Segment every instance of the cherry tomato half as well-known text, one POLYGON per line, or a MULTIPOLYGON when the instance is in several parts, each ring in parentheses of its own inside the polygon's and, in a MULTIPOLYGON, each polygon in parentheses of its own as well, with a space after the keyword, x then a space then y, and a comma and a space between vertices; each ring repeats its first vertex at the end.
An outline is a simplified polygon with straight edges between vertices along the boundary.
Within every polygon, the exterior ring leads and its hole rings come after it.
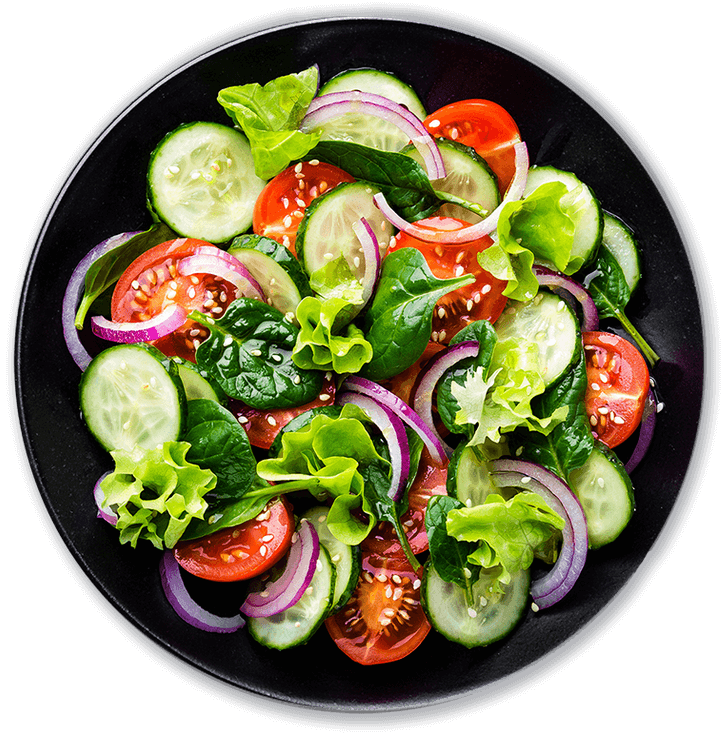
POLYGON ((339 168, 323 162, 301 162, 287 168, 268 182, 256 202, 253 214, 253 230, 255 234, 268 237, 282 244, 295 253, 296 234, 305 210, 314 199, 342 182, 352 182, 354 178, 339 168))
POLYGON ((646 399, 650 385, 648 368, 644 359, 637 349, 628 341, 614 334, 606 332, 584 332, 583 337, 588 384, 585 396, 585 405, 593 431, 598 439, 610 448, 620 445, 633 433, 641 421, 646 399))
MULTIPOLYGON (((507 283, 494 277, 478 263, 477 254, 492 245, 492 239, 487 236, 469 243, 459 244, 435 244, 424 242, 401 232, 394 237, 387 254, 402 247, 414 247, 421 251, 433 274, 440 278, 449 278, 471 273, 476 277, 474 282, 445 295, 439 300, 434 314, 432 336, 434 342, 446 343, 467 324, 479 320, 487 320, 493 323, 500 315, 507 301, 503 293, 507 283)), ((467 222, 449 217, 430 217, 416 222, 419 226, 434 229, 453 230, 470 226, 467 222)))
POLYGON ((179 542, 174 549, 176 559, 183 569, 194 575, 209 580, 220 582, 234 582, 254 577, 268 570, 282 558, 290 546, 295 525, 292 509, 284 497, 274 500, 255 518, 235 527, 226 528, 200 539, 179 542))
POLYGON ((277 435, 291 420, 300 414, 316 407, 333 404, 336 387, 332 374, 328 373, 324 380, 323 387, 318 397, 306 404, 295 408, 285 408, 262 410, 250 407, 239 401, 230 398, 227 408, 237 417, 244 428, 252 445, 264 449, 269 449, 277 435))
POLYGON ((352 597, 340 611, 325 620, 325 626, 338 648, 354 661, 365 666, 391 662, 404 658, 416 649, 429 633, 431 626, 422 607, 420 597, 420 578, 402 554, 383 557, 369 553, 363 553, 361 575, 352 597))
POLYGON ((515 170, 515 154, 513 146, 521 140, 519 129, 510 114, 501 106, 491 101, 479 99, 473 99, 455 102, 445 106, 428 116, 423 123, 432 136, 453 140, 473 148, 484 159, 497 176, 501 194, 505 193, 513 177, 515 170))
MULTIPOLYGON (((173 302, 180 305, 188 312, 196 310, 216 318, 221 315, 236 296, 236 289, 233 284, 209 274, 182 276, 176 271, 178 261, 194 253, 199 246, 215 247, 208 243, 197 239, 181 238, 157 245, 138 257, 125 271, 116 285, 112 296, 111 311, 112 319, 117 322, 141 322, 161 313, 164 308, 173 302)), ((155 346, 169 357, 178 356, 194 362, 196 345, 208 336, 208 329, 188 319, 181 327, 172 333, 154 342, 155 346)))

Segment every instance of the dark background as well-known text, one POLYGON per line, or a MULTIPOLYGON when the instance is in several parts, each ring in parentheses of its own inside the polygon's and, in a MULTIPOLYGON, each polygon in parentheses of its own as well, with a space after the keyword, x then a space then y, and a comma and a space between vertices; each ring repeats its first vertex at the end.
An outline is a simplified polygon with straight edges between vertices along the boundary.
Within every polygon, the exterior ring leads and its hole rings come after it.
MULTIPOLYGON (((565 668, 519 696, 459 721, 463 725, 508 725, 515 729, 539 725, 588 727, 595 721, 610 725, 666 722, 677 711, 696 715, 713 706, 712 694, 719 660, 721 560, 711 537, 720 486, 704 487, 673 552, 628 613, 600 641, 565 668)), ((5 593, 6 647, 15 635, 22 643, 8 665, 14 689, 34 695, 22 712, 38 721, 78 723, 80 728, 118 721, 134 727, 194 725, 269 724, 262 716, 233 707, 175 677, 127 640, 69 578, 69 573, 34 515, 34 508, 18 479, 5 487, 22 496, 9 510, 22 516, 22 533, 5 544, 5 567, 11 592, 5 593)), ((524 38, 572 68, 616 106, 650 146, 676 186, 710 259, 722 235, 710 240, 711 206, 719 207, 718 194, 710 188, 720 175, 719 133, 711 103, 718 95, 708 74, 715 55, 708 45, 706 19, 666 16, 633 18, 598 6, 581 14, 581 8, 555 6, 554 13, 514 10, 486 12, 480 20, 524 38)), ((5 201, 13 226, 19 226, 17 251, 24 249, 46 199, 62 171, 90 131, 113 106, 147 76, 200 42, 246 19, 232 13, 183 12, 176 22, 173 5, 162 9, 107 16, 80 16, 60 31, 60 18, 47 18, 46 29, 36 32, 36 20, 21 8, 27 22, 14 57, 20 71, 6 80, 6 144, 19 158, 11 180, 18 201, 5 201)), ((389 729, 406 727, 404 716, 390 716, 389 729)), ((301 710, 300 725, 314 725, 314 717, 301 710)), ((379 670, 394 680, 393 668, 379 670)))

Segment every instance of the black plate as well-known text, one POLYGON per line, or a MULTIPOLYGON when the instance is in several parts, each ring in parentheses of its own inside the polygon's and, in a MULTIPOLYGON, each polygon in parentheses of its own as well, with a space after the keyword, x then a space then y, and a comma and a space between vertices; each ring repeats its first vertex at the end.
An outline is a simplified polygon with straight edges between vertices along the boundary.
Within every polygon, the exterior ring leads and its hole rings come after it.
POLYGON ((145 93, 102 134, 73 171, 42 228, 22 292, 16 351, 16 380, 22 430, 34 475, 50 514, 77 561, 107 598, 149 637, 198 668, 249 691, 300 704, 346 710, 394 709, 428 704, 456 696, 520 670, 556 647, 589 622, 630 578, 651 547, 673 507, 689 462, 700 416, 704 354, 700 308, 691 269, 677 226, 644 166, 611 125, 573 90, 534 64, 494 44, 453 31, 403 21, 335 20, 292 25, 231 42, 178 69, 145 93), (230 636, 196 632, 177 617, 164 599, 157 574, 158 555, 152 550, 120 547, 115 533, 96 517, 91 489, 98 476, 110 467, 109 457, 94 443, 80 421, 77 394, 79 371, 65 350, 59 319, 47 315, 59 312, 65 284, 79 259, 94 245, 114 233, 148 227, 143 185, 149 153, 165 133, 180 123, 196 120, 229 121, 215 99, 220 88, 298 71, 317 62, 323 80, 347 68, 368 66, 390 70, 414 86, 429 111, 457 99, 480 97, 498 101, 516 118, 533 160, 572 170, 590 185, 606 209, 621 216, 635 231, 645 250, 644 287, 629 313, 663 358, 654 373, 665 402, 650 455, 634 475, 638 511, 628 528, 612 546, 594 553, 573 591, 553 609, 528 617, 505 642, 471 652, 432 633, 416 653, 394 665, 393 676, 350 663, 322 631, 306 647, 278 654, 256 646, 243 632, 230 636))

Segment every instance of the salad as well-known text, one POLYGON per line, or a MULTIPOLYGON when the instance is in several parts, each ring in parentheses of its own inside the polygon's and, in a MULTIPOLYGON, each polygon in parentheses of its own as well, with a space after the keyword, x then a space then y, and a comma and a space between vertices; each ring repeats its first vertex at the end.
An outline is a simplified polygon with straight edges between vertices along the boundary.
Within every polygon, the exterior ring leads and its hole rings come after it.
POLYGON ((365 666, 396 661, 414 652, 432 631, 468 648, 491 645, 512 633, 530 607, 539 613, 563 600, 585 569, 588 554, 616 540, 634 514, 634 492, 630 477, 650 443, 659 404, 649 372, 659 358, 624 312, 642 276, 635 235, 574 172, 530 164, 524 132, 494 100, 454 100, 429 115, 415 91, 390 72, 356 68, 324 81, 313 67, 275 79, 222 89, 217 97, 230 123, 195 121, 169 131, 150 156, 147 174, 149 229, 114 234, 90 250, 67 283, 62 326, 70 354, 81 370, 79 393, 82 420, 109 457, 109 469, 94 485, 98 514, 123 545, 157 547, 163 591, 182 620, 209 633, 248 633, 259 645, 286 650, 325 632, 348 658, 365 666), (237 615, 215 615, 187 587, 191 576, 228 591, 239 602, 237 615))

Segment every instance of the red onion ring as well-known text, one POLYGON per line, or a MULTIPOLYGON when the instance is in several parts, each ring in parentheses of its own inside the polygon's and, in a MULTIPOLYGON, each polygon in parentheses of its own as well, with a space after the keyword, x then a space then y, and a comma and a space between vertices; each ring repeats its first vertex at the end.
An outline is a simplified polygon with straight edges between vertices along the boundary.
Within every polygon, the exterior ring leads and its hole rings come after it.
POLYGON ((295 534, 296 536, 288 553, 286 566, 281 576, 261 591, 250 593, 240 608, 241 613, 248 617, 257 618, 266 618, 282 612, 297 603, 310 584, 316 570, 320 549, 319 537, 312 523, 306 519, 302 519, 295 534))
POLYGON ((202 246, 193 254, 180 260, 177 267, 179 274, 186 276, 205 274, 215 275, 231 283, 237 289, 237 297, 242 296, 253 298, 262 301, 266 300, 261 287, 241 262, 222 250, 202 246))
POLYGON ((648 450, 652 441, 656 422, 656 417, 660 408, 655 396, 653 389, 649 389, 647 396, 641 421, 637 443, 629 459, 625 465, 625 471, 629 474, 636 468, 644 457, 648 450))
POLYGON ((453 345, 434 355, 422 372, 413 393, 411 401, 413 408, 440 442, 449 457, 454 450, 440 436, 434 424, 433 415, 433 394, 438 382, 446 371, 465 358, 477 356, 480 347, 478 341, 468 341, 453 345))
POLYGON ((355 404, 365 411, 379 429, 387 443, 389 449, 392 472, 390 488, 388 494, 393 501, 398 501, 404 492, 409 477, 410 465, 410 459, 408 439, 402 420, 388 408, 375 400, 365 395, 353 392, 345 392, 336 400, 339 405, 350 403, 355 404))
POLYGON ((164 550, 160 564, 160 571, 162 587, 167 599, 178 615, 190 625, 204 631, 220 633, 232 633, 243 627, 246 622, 241 615, 230 617, 220 617, 205 610, 192 599, 184 584, 179 565, 172 550, 164 550))
POLYGON ((118 234, 105 240, 93 248, 83 257, 74 270, 66 287, 63 299, 61 312, 63 333, 66 345, 71 356, 80 369, 84 371, 92 359, 79 339, 78 330, 75 325, 75 317, 84 292, 86 274, 95 261, 105 254, 124 244, 140 232, 136 231, 118 234))
POLYGON ((434 138, 427 130, 421 120, 403 106, 385 97, 375 94, 356 91, 343 91, 329 93, 315 98, 310 105, 300 127, 302 131, 308 132, 341 115, 349 113, 362 113, 372 115, 392 123, 406 135, 418 149, 422 156, 429 177, 432 181, 445 177, 446 173, 443 159, 434 138))
POLYGON ((409 222, 397 214, 388 203, 381 192, 373 196, 375 203, 385 217, 394 227, 415 238, 427 242, 445 244, 462 244, 477 240, 492 233, 496 228, 501 211, 507 203, 518 200, 522 197, 525 190, 529 166, 527 147, 525 143, 518 143, 514 146, 516 170, 510 185, 501 203, 491 214, 479 222, 470 226, 452 230, 433 229, 409 222))
POLYGON ((579 501, 564 481, 551 472, 536 464, 525 461, 503 458, 491 462, 491 478, 496 484, 531 491, 543 497, 550 506, 564 518, 563 541, 559 557, 551 570, 543 577, 533 582, 531 586, 531 595, 535 604, 538 609, 545 609, 560 601, 571 589, 580 575, 586 560, 588 548, 588 538, 586 518, 579 501))
POLYGON ((378 279, 381 265, 381 259, 378 240, 367 220, 363 217, 351 226, 361 244, 363 257, 365 265, 364 274, 362 282, 363 286, 362 299, 365 305, 371 297, 378 279))
POLYGON ((98 337, 108 341, 130 344, 157 340, 174 331, 186 322, 187 315, 185 309, 176 303, 168 306, 158 315, 142 322, 124 323, 119 323, 109 320, 102 316, 94 316, 91 320, 92 332, 98 337))
POLYGON ((117 521, 117 515, 107 507, 102 506, 104 494, 101 488, 101 483, 111 472, 107 471, 99 478, 94 487, 93 494, 97 509, 97 517, 104 520, 115 527, 117 521))
POLYGON ((421 437, 431 456, 433 462, 440 464, 447 463, 448 457, 444 447, 437 435, 432 432, 420 416, 408 405, 393 393, 375 382, 356 375, 351 375, 342 383, 341 392, 350 391, 365 395, 380 403, 399 416, 401 420, 407 424, 421 437))
POLYGON ((593 331, 598 330, 599 320, 598 310, 591 296, 585 287, 571 278, 540 265, 534 265, 533 273, 540 285, 548 287, 554 290, 562 289, 568 292, 582 305, 582 321, 581 326, 583 331, 593 331))

